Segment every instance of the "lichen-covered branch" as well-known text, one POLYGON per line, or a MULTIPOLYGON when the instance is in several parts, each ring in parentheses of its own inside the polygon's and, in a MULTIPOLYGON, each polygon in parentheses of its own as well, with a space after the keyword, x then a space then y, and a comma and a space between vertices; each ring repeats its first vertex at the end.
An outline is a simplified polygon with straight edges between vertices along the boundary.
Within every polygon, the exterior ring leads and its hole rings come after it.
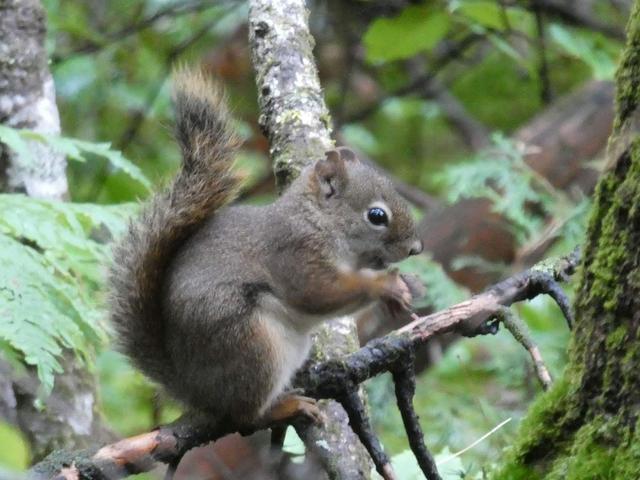
MULTIPOLYGON (((359 407, 352 394, 356 386, 383 372, 396 372, 413 350, 435 336, 451 331, 470 332, 494 318, 498 311, 520 301, 530 299, 547 291, 536 279, 542 270, 556 281, 564 279, 573 273, 579 260, 579 254, 575 253, 552 262, 547 262, 511 277, 466 301, 439 312, 417 319, 407 326, 379 339, 372 341, 357 351, 338 359, 330 359, 311 366, 298 374, 297 383, 304 387, 306 395, 319 399, 332 399, 355 405, 356 411, 359 407)), ((134 472, 149 470, 156 461, 173 463, 190 449, 221 437, 236 430, 232 424, 208 424, 206 419, 185 416, 171 424, 148 433, 126 439, 97 450, 69 453, 55 453, 33 468, 35 478, 52 478, 64 469, 81 480, 86 479, 97 480, 122 478, 134 472)), ((412 447, 426 469, 431 469, 431 478, 438 479, 435 467, 415 438, 417 427, 408 406, 411 395, 411 379, 408 384, 405 377, 399 384, 399 403, 405 422, 412 447)), ((361 429, 366 418, 359 419, 352 413, 351 420, 357 423, 356 429, 361 429)), ((388 464, 381 455, 380 465, 388 464)), ((341 457, 346 452, 332 452, 341 457)))
MULTIPOLYGON (((260 112, 259 123, 270 144, 270 150, 278 191, 285 189, 304 167, 323 157, 326 151, 333 147, 329 114, 324 100, 313 53, 314 40, 308 29, 308 13, 304 0, 251 0, 249 15, 249 33, 252 61, 255 70, 260 112)), ((370 466, 369 457, 348 426, 347 414, 338 403, 331 401, 320 404, 326 419, 324 428, 310 427, 298 429, 298 433, 308 447, 320 460, 331 478, 369 478, 370 466)), ((310 358, 314 361, 338 358, 359 348, 354 318, 343 317, 323 326, 315 336, 310 358)))
POLYGON ((332 148, 330 117, 324 101, 313 54, 314 41, 308 29, 308 13, 303 0, 252 0, 250 4, 249 27, 252 61, 255 69, 260 111, 259 123, 269 142, 278 190, 284 189, 303 167, 324 156, 324 152, 332 148))

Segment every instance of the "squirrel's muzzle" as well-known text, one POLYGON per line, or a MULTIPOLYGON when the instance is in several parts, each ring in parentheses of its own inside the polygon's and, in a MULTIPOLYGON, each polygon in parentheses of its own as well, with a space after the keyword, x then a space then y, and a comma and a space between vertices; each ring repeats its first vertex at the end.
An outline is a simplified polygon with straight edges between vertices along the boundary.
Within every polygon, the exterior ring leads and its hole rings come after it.
POLYGON ((419 254, 423 251, 423 243, 420 239, 416 239, 412 244, 409 250, 409 255, 411 256, 419 254))

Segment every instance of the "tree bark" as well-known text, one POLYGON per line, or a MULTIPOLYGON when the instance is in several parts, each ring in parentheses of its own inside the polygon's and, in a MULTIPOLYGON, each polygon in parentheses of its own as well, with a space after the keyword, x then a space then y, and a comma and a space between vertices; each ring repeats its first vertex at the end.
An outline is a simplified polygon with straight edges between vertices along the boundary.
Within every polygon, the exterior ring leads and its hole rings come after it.
MULTIPOLYGON (((313 54, 314 41, 308 29, 308 11, 303 0, 251 0, 249 16, 249 32, 252 60, 256 73, 260 111, 259 123, 269 141, 277 187, 282 192, 304 167, 323 157, 326 151, 332 148, 330 117, 324 101, 313 54)), ((323 428, 311 427, 299 432, 306 445, 320 460, 331 478, 340 479, 370 478, 371 464, 369 456, 349 426, 346 412, 336 401, 328 401, 321 406, 327 419, 323 428)), ((310 359, 315 362, 340 357, 357 349, 359 345, 354 318, 344 317, 326 324, 316 333, 310 359)))
MULTIPOLYGON (((46 52, 44 46, 46 30, 45 13, 38 0, 1 0, 0 8, 0 122, 12 127, 32 129, 44 133, 60 134, 60 122, 55 99, 55 90, 52 77, 48 69, 46 52)), ((24 191, 31 196, 43 198, 61 199, 67 195, 66 162, 65 156, 54 152, 41 142, 29 142, 33 160, 29 161, 0 146, 0 190, 24 191)))
MULTIPOLYGON (((35 371, 31 370, 26 374, 19 374, 0 357, 0 416, 21 429, 30 444, 32 459, 38 460, 56 448, 78 448, 86 446, 91 442, 108 440, 113 438, 104 427, 96 410, 97 397, 95 389, 95 379, 70 351, 60 360, 65 372, 56 377, 54 390, 45 401, 44 409, 38 409, 34 403, 38 397, 39 382, 35 371)), ((45 13, 38 0, 0 0, 0 123, 17 128, 26 128, 45 133, 61 133, 53 80, 48 69, 45 47, 45 13)), ((66 161, 65 157, 39 142, 30 142, 29 146, 34 160, 28 161, 0 145, 0 191, 21 191, 31 196, 60 201, 67 196, 66 161)))
POLYGON ((537 401, 522 424, 518 439, 508 454, 508 459, 496 474, 497 479, 637 479, 640 471, 640 342, 640 112, 640 83, 637 78, 640 67, 640 1, 636 1, 627 28, 627 45, 617 73, 616 116, 607 154, 607 167, 598 184, 584 252, 581 277, 575 302, 576 324, 569 351, 569 362, 562 377, 550 391, 537 401))

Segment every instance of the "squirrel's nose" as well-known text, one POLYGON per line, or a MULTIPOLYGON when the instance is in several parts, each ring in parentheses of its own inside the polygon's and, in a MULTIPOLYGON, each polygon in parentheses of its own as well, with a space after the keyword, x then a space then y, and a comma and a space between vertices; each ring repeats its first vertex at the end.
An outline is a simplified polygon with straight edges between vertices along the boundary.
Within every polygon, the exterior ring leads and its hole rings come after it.
POLYGON ((409 253, 410 256, 420 254, 423 250, 423 245, 422 241, 419 239, 412 244, 409 253))

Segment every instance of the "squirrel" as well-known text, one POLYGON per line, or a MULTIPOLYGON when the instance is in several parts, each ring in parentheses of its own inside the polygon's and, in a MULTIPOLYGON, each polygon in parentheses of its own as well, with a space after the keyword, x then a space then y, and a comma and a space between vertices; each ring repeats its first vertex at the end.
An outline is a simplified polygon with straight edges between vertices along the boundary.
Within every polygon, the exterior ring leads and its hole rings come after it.
POLYGON ((352 150, 342 147, 326 152, 326 156, 306 167, 279 198, 265 206, 229 205, 237 195, 242 180, 233 170, 234 153, 239 146, 221 88, 202 72, 183 69, 173 72, 173 92, 177 137, 183 156, 181 168, 168 189, 152 198, 114 250, 114 261, 110 273, 110 314, 119 346, 140 370, 188 408, 221 422, 230 422, 239 429, 260 424, 267 425, 301 415, 320 421, 319 411, 313 400, 284 390, 309 353, 311 331, 325 320, 356 312, 381 299, 407 310, 411 301, 410 289, 396 270, 384 270, 391 264, 423 250, 407 205, 395 191, 390 181, 359 160, 352 150))

